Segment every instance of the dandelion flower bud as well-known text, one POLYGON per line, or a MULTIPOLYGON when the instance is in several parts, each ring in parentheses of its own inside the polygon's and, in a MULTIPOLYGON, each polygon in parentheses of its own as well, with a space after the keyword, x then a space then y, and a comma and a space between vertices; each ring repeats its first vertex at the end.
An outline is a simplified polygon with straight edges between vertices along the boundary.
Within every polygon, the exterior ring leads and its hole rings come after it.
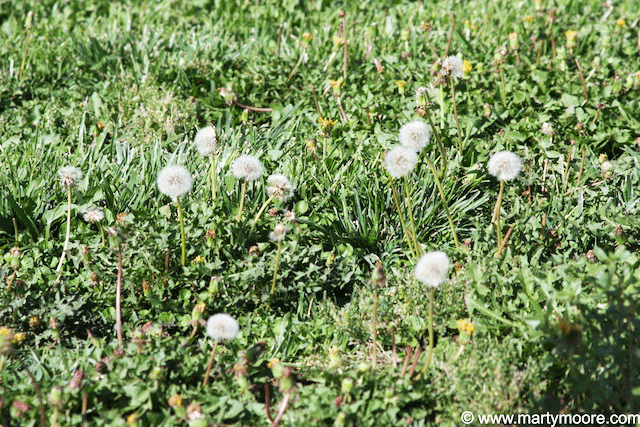
POLYGON ((60 169, 58 173, 60 181, 62 187, 73 187, 83 178, 83 174, 81 170, 75 167, 71 166, 67 166, 60 169))
POLYGON ((492 155, 487 165, 489 174, 496 177, 500 181, 509 181, 515 179, 519 173, 522 167, 522 163, 520 157, 509 151, 502 151, 492 155))
POLYGON ((431 135, 430 129, 428 127, 423 121, 414 121, 405 124, 400 128, 399 139, 402 146, 412 149, 416 151, 420 151, 428 145, 431 135))
POLYGON ((613 164, 609 161, 604 161, 601 165, 601 173, 603 177, 607 179, 611 177, 613 174, 613 164))
POLYGON ((424 87, 420 87, 415 90, 416 102, 416 106, 419 107, 423 107, 428 105, 428 89, 424 87))
POLYGON ((444 74, 453 78, 459 78, 463 77, 464 73, 464 63, 462 59, 456 56, 449 56, 445 58, 442 64, 442 69, 444 72, 444 74))
POLYGON ((279 174, 273 174, 268 177, 267 182, 267 193, 269 196, 282 202, 289 200, 294 194, 294 189, 291 183, 288 178, 283 175, 279 174))
POLYGON ((256 157, 248 155, 241 155, 233 162, 232 167, 232 171, 234 176, 239 179, 243 178, 248 181, 252 181, 257 179, 261 176, 263 172, 263 168, 262 164, 256 157))
POLYGON ((418 262, 415 269, 415 276, 417 280, 429 286, 438 287, 446 281, 448 271, 450 262, 448 256, 443 252, 438 251, 434 252, 428 252, 421 257, 418 262))
POLYGON ((194 139, 194 143, 200 155, 204 156, 208 156, 216 150, 217 144, 217 139, 216 130, 214 126, 209 126, 199 130, 196 134, 194 139))
POLYGON ((390 175, 394 178, 399 178, 408 175, 413 169, 417 161, 417 155, 415 151, 409 148, 401 146, 396 146, 387 153, 385 157, 385 166, 390 175))
POLYGON ((286 228, 284 224, 283 223, 279 223, 269 235, 270 240, 274 241, 275 242, 280 242, 284 239, 286 232, 286 228))
POLYGON ((226 314, 217 314, 209 317, 207 324, 207 334, 215 340, 233 340, 239 332, 239 324, 234 318, 226 314))
POLYGON ((552 124, 548 122, 544 122, 542 126, 541 132, 546 135, 549 136, 553 136, 555 133, 555 131, 552 124))
POLYGON ((173 198, 179 197, 191 191, 193 183, 191 175, 185 167, 178 165, 171 165, 162 169, 158 175, 157 180, 158 189, 162 193, 173 198))
POLYGON ((86 222, 93 223, 99 222, 103 220, 104 219, 104 215, 103 210, 97 207, 87 209, 84 213, 84 219, 86 222))

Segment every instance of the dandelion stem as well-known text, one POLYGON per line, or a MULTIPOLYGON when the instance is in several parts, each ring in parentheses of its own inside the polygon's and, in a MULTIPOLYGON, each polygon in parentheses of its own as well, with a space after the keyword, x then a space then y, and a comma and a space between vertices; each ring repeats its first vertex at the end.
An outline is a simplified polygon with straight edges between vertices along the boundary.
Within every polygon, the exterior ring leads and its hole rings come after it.
POLYGON ((343 10, 342 15, 342 27, 344 39, 343 62, 343 78, 346 82, 347 78, 347 72, 348 52, 347 48, 348 42, 347 32, 346 19, 346 12, 345 14, 343 10))
POLYGON ((410 238, 408 229, 407 229, 403 214, 402 213, 399 201, 399 197, 392 178, 390 178, 390 184, 393 194, 394 199, 398 212, 399 217, 407 243, 409 247, 412 257, 417 257, 413 244, 410 238))
POLYGON ((440 107, 440 117, 441 121, 440 125, 441 129, 444 129, 444 90, 442 85, 441 84, 440 88, 438 100, 440 107))
POLYGON ((305 49, 303 48, 301 48, 300 55, 298 60, 296 64, 293 69, 289 75, 287 80, 291 80, 291 79, 296 73, 298 69, 304 58, 305 53, 305 49))
POLYGON ((411 231, 413 235, 413 240, 416 251, 416 256, 420 256, 423 252, 421 247, 418 243, 416 230, 414 218, 412 211, 412 206, 411 197, 408 180, 407 176, 405 174, 404 179, 405 189, 410 222, 411 227, 411 231))
POLYGON ((117 248, 118 256, 118 267, 116 289, 116 330, 119 348, 123 348, 122 320, 121 322, 121 291, 123 276, 123 261, 121 245, 119 244, 117 248))
POLYGON ((256 226, 259 219, 268 205, 272 202, 273 198, 274 197, 269 197, 262 206, 256 215, 253 222, 250 232, 253 232, 256 226))
POLYGON ((452 94, 452 99, 454 112, 454 116, 456 123, 458 136, 459 148, 459 154, 461 158, 463 154, 463 146, 461 128, 460 124, 457 110, 457 106, 455 92, 455 84, 453 79, 451 77, 450 82, 452 94))
POLYGON ((18 81, 22 81, 23 74, 26 64, 27 57, 28 53, 30 32, 32 28, 32 23, 33 12, 29 12, 25 26, 26 26, 27 32, 25 37, 25 41, 22 60, 18 78, 18 81))
POLYGON ((580 186, 580 183, 582 175, 584 169, 587 146, 583 147, 583 148, 581 161, 579 173, 576 181, 578 186, 580 186))
POLYGON ((216 166, 215 155, 213 152, 211 155, 211 175, 212 197, 212 203, 214 203, 215 204, 217 192, 216 177, 216 166))
POLYGON ((426 158, 430 169, 433 175, 440 195, 444 206, 447 217, 453 236, 456 249, 460 249, 460 245, 453 221, 448 206, 448 202, 440 180, 437 175, 435 168, 428 155, 424 158, 426 158))
POLYGON ((588 92, 586 85, 586 82, 584 76, 583 71, 579 62, 578 58, 576 56, 575 60, 579 73, 581 80, 581 82, 585 99, 585 104, 587 104, 589 99, 588 92))
POLYGON ((500 243, 497 251, 494 257, 496 258, 496 259, 500 257, 509 239, 514 228, 513 224, 508 230, 503 239, 500 243))
POLYGON ((500 217, 500 213, 503 194, 504 188, 504 181, 500 181, 500 187, 499 192, 493 214, 492 222, 495 223, 497 232, 497 240, 499 246, 501 241, 500 217))
POLYGON ((442 174, 443 178, 446 174, 447 168, 447 156, 441 139, 437 127, 434 125, 432 117, 430 108, 426 108, 427 118, 437 142, 438 147, 440 151, 442 160, 442 174))
POLYGON ((434 308, 435 288, 431 287, 430 293, 429 308, 429 322, 428 326, 429 334, 429 345, 427 357, 427 360, 424 365, 421 372, 426 373, 430 365, 432 359, 434 346, 434 341, 433 318, 434 308))
POLYGON ((499 68, 499 72, 501 83, 500 90, 501 88, 501 97, 503 105, 506 109, 507 106, 506 99, 506 88, 504 74, 503 68, 503 64, 501 63, 500 62, 499 68))
POLYGON ((280 240, 277 245, 277 251, 275 263, 274 267, 274 271, 270 293, 271 296, 274 292, 277 279, 277 273, 279 268, 281 256, 281 249, 282 243, 280 240))
POLYGON ((67 217, 67 225, 66 236, 62 254, 58 265, 56 270, 58 275, 54 283, 54 285, 59 282, 62 274, 62 268, 65 260, 69 245, 70 240, 71 224, 72 195, 71 185, 67 185, 68 206, 67 217))
POLYGON ((202 388, 203 387, 207 386, 212 366, 216 352, 218 344, 218 340, 216 339, 214 343, 214 346, 209 359, 204 379, 202 384, 202 388))
POLYGON ((104 247, 106 246, 105 237, 104 229, 101 223, 99 221, 98 223, 99 227, 100 227, 102 243, 102 247, 104 247))
POLYGON ((244 180, 241 191, 241 197, 239 209, 238 214, 236 221, 240 222, 242 215, 244 205, 244 201, 246 193, 247 182, 248 181, 244 180))
POLYGON ((179 197, 176 197, 176 201, 178 209, 179 218, 181 235, 181 243, 182 247, 181 258, 181 265, 185 267, 186 261, 186 239, 184 225, 184 219, 181 202, 179 197))
POLYGON ((378 285, 374 282, 373 304, 372 313, 372 339, 373 343, 372 364, 372 370, 375 371, 377 367, 377 318, 378 296, 378 285))

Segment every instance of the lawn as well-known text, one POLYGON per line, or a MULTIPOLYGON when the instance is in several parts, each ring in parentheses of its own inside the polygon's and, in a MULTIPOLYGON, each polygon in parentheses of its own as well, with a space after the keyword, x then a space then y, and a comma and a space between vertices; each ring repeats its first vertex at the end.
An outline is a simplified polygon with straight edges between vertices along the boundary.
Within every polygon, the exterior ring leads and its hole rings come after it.
MULTIPOLYGON (((387 2, 147 0, 116 2, 104 0, 0 0, 0 426, 385 426, 480 425, 485 414, 640 414, 640 259, 640 15, 634 1, 605 2, 589 0, 387 2)), ((516 425, 506 419, 486 424, 516 425)))

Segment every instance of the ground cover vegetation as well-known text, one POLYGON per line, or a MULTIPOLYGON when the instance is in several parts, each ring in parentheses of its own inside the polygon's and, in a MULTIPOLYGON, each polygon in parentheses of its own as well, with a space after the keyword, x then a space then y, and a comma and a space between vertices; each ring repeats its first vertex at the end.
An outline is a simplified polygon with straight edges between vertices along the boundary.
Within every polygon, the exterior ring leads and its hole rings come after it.
POLYGON ((639 358, 640 112, 640 17, 633 1, 556 1, 384 2, 151 0, 125 3, 100 0, 0 0, 0 426, 256 426, 260 425, 397 426, 459 425, 461 413, 638 412, 640 408, 639 358))

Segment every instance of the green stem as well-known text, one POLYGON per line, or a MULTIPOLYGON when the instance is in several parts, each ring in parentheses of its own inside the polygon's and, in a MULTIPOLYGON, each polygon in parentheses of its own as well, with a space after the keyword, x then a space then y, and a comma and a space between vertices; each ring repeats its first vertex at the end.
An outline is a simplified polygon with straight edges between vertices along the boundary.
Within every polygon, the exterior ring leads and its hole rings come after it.
POLYGON ((372 314, 373 318, 373 322, 372 329, 373 327, 372 336, 373 345, 372 364, 372 370, 375 371, 377 367, 377 317, 378 295, 378 288, 377 283, 374 282, 373 307, 372 314))
POLYGON ((441 129, 444 129, 444 90, 442 85, 440 85, 440 90, 438 100, 440 105, 440 109, 441 129))
POLYGON ((504 181, 500 181, 500 187, 498 197, 494 209, 492 221, 496 225, 497 235, 497 239, 498 247, 501 243, 502 239, 500 225, 500 212, 504 189, 504 181))
POLYGON ((503 67, 502 62, 499 66, 499 71, 501 83, 501 96, 503 105, 506 109, 507 106, 506 99, 506 88, 504 76, 503 67))
POLYGON ((205 375, 202 385, 202 387, 205 387, 208 383, 210 373, 218 345, 218 340, 215 340, 214 346, 211 354, 209 359, 205 375))
POLYGON ((397 208, 399 217, 407 243, 413 258, 417 257, 412 241, 411 241, 408 229, 407 229, 403 214, 402 213, 400 205, 397 191, 393 182, 393 180, 390 176, 390 185, 392 189, 393 194, 395 203, 397 208))
POLYGON ((211 155, 211 175, 212 197, 212 201, 215 205, 216 197, 216 193, 217 189, 216 182, 216 168, 215 155, 213 152, 211 155))
POLYGON ((243 210, 244 205, 244 201, 246 193, 247 182, 245 179, 242 186, 240 204, 238 214, 236 221, 240 222, 243 210))
POLYGON ((435 168, 428 155, 424 157, 426 158, 430 169, 433 175, 440 195, 444 206, 447 217, 453 236, 456 249, 460 249, 460 245, 453 221, 448 206, 448 202, 443 188, 440 180, 436 172, 435 168))
POLYGON ((101 223, 100 222, 98 223, 100 228, 101 234, 102 243, 102 247, 104 247, 106 246, 105 239, 104 229, 101 223))
POLYGON ((122 254, 121 245, 118 245, 118 268, 116 290, 116 330, 119 348, 123 348, 122 320, 121 322, 121 291, 123 275, 123 259, 122 254))
POLYGON ((54 283, 54 285, 58 283, 61 277, 62 273, 62 268, 65 260, 69 245, 70 240, 71 224, 72 195, 71 185, 68 185, 67 188, 68 204, 67 221, 67 225, 66 236, 62 254, 58 265, 56 271, 58 275, 54 283))
POLYGON ((185 267, 186 261, 186 239, 184 225, 184 220, 182 208, 179 196, 178 198, 177 196, 176 201, 178 208, 179 219, 180 223, 181 239, 182 248, 181 257, 181 265, 185 267))
POLYGON ((274 271, 270 293, 272 295, 274 292, 277 279, 277 273, 279 268, 281 256, 281 249, 282 243, 280 240, 277 245, 277 251, 274 269, 274 271))
POLYGON ((457 128, 459 147, 459 154, 461 158, 463 154, 463 147, 461 127, 460 125, 459 118, 457 110, 457 106, 455 92, 455 86, 453 78, 451 78, 450 83, 452 94, 453 107, 454 111, 454 116, 457 128))
POLYGON ((424 366, 423 365, 422 373, 426 373, 430 365, 433 356, 434 344, 433 316, 434 310, 434 306, 435 288, 431 287, 430 293, 429 310, 429 326, 428 324, 429 332, 429 346, 428 351, 427 360, 424 366))
POLYGON ((296 73, 304 57, 305 51, 304 47, 303 49, 302 47, 299 58, 291 73, 289 75, 287 80, 290 80, 296 73))
POLYGON ((21 65, 18 78, 19 81, 23 81, 22 80, 23 73, 25 68, 29 45, 29 39, 31 30, 31 26, 27 31, 25 39, 25 43, 23 51, 23 56, 21 65))
POLYGON ((442 174, 443 178, 446 174, 447 168, 447 156, 441 139, 438 130, 434 124, 432 119, 431 112, 430 108, 426 107, 427 118, 429 123, 431 127, 433 133, 437 141, 437 144, 441 154, 442 162, 442 174))
POLYGON ((417 235, 416 230, 415 223, 412 211, 412 206, 411 197, 407 175, 404 176, 405 189, 409 214, 410 223, 411 227, 411 231, 413 235, 413 239, 414 245, 416 249, 416 255, 420 257, 423 253, 422 249, 417 240, 417 235))
POLYGON ((253 222, 252 226, 249 233, 253 232, 256 226, 259 219, 268 205, 270 204, 273 199, 273 197, 269 197, 262 206, 256 215, 253 222))

